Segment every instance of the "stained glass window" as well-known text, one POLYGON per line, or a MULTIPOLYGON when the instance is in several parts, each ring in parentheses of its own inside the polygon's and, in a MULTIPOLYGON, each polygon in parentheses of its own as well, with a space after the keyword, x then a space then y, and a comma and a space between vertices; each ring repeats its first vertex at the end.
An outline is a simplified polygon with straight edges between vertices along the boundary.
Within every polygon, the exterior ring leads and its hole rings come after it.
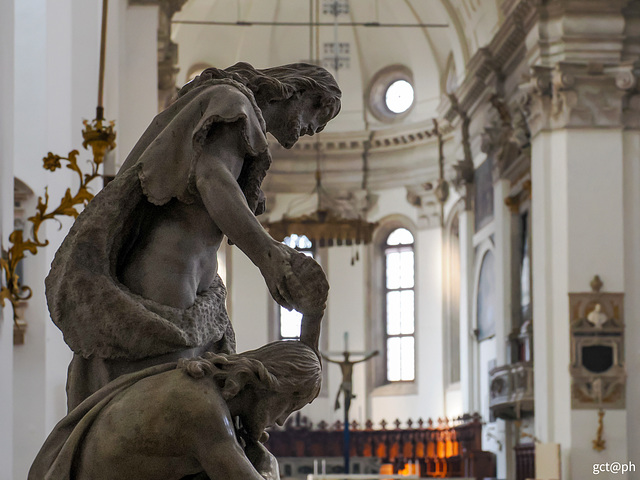
POLYGON ((385 269, 385 323, 387 380, 391 382, 406 381, 413 381, 415 377, 415 354, 414 350, 415 318, 414 267, 414 237, 406 228, 398 228, 390 233, 384 247, 385 269))

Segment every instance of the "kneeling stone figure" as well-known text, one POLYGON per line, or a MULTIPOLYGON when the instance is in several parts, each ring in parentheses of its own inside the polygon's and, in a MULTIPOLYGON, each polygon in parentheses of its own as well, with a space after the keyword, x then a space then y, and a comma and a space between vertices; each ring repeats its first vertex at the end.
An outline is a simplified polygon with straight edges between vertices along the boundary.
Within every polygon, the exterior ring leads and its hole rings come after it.
POLYGON ((201 357, 153 367, 120 377, 87 399, 56 426, 32 466, 28 479, 75 480, 102 480, 125 479, 148 480, 180 480, 204 472, 211 480, 275 480, 280 479, 276 460, 261 443, 268 438, 264 429, 275 424, 282 425, 290 413, 312 401, 319 393, 321 381, 321 364, 316 351, 305 343, 280 341, 242 354, 218 354, 208 353, 201 357))

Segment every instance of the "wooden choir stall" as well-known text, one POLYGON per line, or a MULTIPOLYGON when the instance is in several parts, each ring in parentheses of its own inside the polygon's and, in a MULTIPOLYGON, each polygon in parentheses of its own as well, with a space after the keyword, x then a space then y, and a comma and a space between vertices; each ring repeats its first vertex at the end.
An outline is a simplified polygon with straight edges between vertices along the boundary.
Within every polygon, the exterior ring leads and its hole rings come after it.
MULTIPOLYGON (((469 477, 480 479, 496 476, 495 454, 481 450, 482 423, 479 414, 463 416, 453 420, 448 419, 407 421, 404 429, 398 419, 391 426, 385 421, 380 422, 380 428, 376 429, 371 421, 367 421, 363 428, 355 421, 350 424, 351 435, 350 450, 351 457, 378 460, 379 473, 413 473, 417 464, 420 476, 434 478, 469 477)), ((297 417, 291 419, 284 428, 271 430, 267 448, 280 460, 296 458, 294 469, 288 463, 284 478, 306 478, 305 473, 312 473, 313 460, 341 457, 343 450, 343 426, 341 421, 330 426, 325 422, 320 422, 315 428, 297 417)), ((341 466, 332 466, 332 473, 343 473, 341 466)))

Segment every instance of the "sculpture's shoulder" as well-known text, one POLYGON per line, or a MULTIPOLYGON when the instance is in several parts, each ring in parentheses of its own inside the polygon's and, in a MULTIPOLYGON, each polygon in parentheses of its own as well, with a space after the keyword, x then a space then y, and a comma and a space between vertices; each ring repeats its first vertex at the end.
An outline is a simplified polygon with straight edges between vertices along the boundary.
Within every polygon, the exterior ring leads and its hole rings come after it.
MULTIPOLYGON (((218 82, 201 88, 198 93, 191 101, 191 103, 196 103, 201 107, 206 104, 211 112, 214 113, 218 121, 234 121, 241 117, 246 117, 251 122, 255 122, 260 130, 266 133, 266 127, 260 110, 256 103, 252 93, 247 88, 236 82, 219 80, 218 82)), ((204 116, 207 116, 206 110, 204 116)))
POLYGON ((218 388, 211 377, 193 378, 180 368, 148 377, 132 385, 121 395, 112 401, 104 413, 102 425, 95 424, 95 427, 107 426, 111 432, 118 432, 119 441, 127 443, 131 448, 143 438, 166 435, 184 446, 193 445, 197 438, 206 432, 213 431, 218 438, 234 439, 228 408, 218 388))
POLYGON ((227 101, 232 102, 239 106, 248 107, 252 107, 252 103, 251 99, 239 84, 235 83, 219 82, 221 83, 216 83, 203 87, 201 94, 215 96, 217 100, 227 101))

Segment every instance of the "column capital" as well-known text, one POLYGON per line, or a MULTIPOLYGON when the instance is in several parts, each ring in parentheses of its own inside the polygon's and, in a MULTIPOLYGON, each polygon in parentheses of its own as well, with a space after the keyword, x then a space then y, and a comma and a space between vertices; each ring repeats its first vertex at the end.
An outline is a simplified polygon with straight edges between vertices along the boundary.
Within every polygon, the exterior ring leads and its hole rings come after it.
POLYGON ((158 100, 159 112, 170 105, 176 94, 177 90, 176 86, 179 69, 176 65, 178 58, 178 45, 171 41, 171 20, 174 14, 181 10, 187 0, 129 0, 129 5, 142 5, 159 6, 159 15, 157 40, 158 44, 158 100))
POLYGON ((586 128, 609 128, 638 127, 640 123, 640 101, 637 88, 640 65, 631 62, 612 65, 559 62, 554 67, 534 66, 527 82, 521 86, 520 104, 527 116, 532 135, 543 129, 586 128))
MULTIPOLYGON (((442 185, 438 184, 433 184, 429 182, 421 185, 412 185, 406 186, 407 196, 407 200, 410 204, 418 209, 418 229, 425 229, 440 228, 442 224, 441 216, 442 212, 441 204, 438 199, 438 192, 442 190, 442 185)), ((446 187, 448 190, 448 184, 444 183, 446 187)))
POLYGON ((508 105, 505 100, 496 94, 492 94, 489 101, 493 108, 493 114, 481 134, 481 151, 493 158, 493 182, 506 177, 516 162, 524 155, 528 155, 527 147, 530 143, 531 132, 525 115, 517 103, 513 105, 508 105))

